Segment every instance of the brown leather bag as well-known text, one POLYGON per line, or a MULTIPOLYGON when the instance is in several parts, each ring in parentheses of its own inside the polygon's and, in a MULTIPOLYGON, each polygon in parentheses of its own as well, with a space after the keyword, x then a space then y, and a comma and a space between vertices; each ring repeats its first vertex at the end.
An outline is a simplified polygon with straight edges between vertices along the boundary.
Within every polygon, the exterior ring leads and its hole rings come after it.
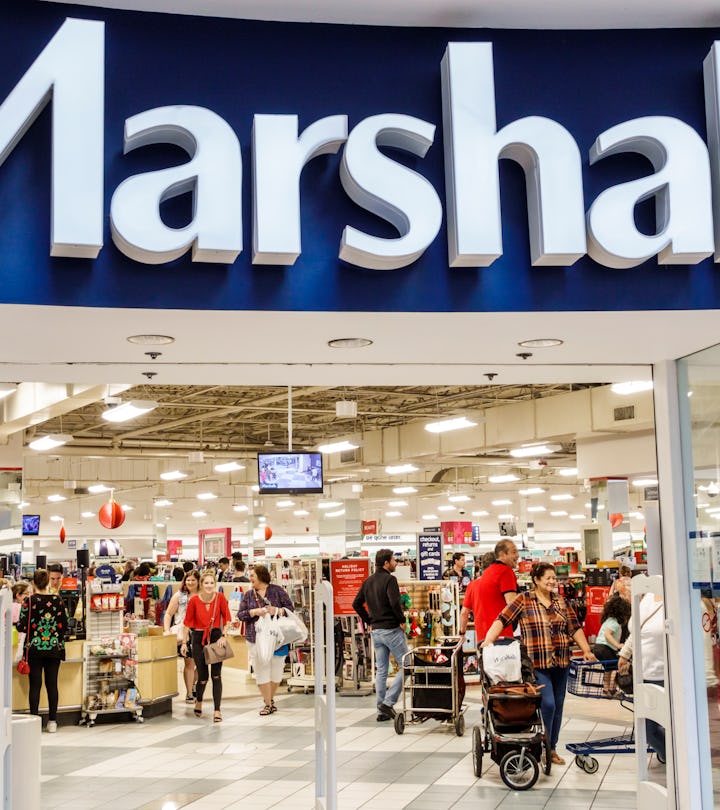
POLYGON ((537 686, 533 684, 524 683, 509 685, 498 685, 490 687, 488 691, 491 696, 505 695, 508 699, 496 699, 491 702, 491 711, 500 722, 509 724, 530 723, 535 717, 538 705, 537 699, 540 695, 543 686, 537 686))

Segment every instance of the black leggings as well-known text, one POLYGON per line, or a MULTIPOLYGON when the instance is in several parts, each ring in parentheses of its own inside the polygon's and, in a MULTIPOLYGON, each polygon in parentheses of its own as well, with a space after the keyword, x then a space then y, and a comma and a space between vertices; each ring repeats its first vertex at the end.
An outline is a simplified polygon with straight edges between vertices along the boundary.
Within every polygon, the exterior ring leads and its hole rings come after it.
POLYGON ((53 658, 39 655, 31 650, 28 657, 30 667, 29 678, 29 702, 30 714, 39 715, 40 694, 43 680, 43 672, 48 701, 48 721, 57 721, 58 699, 58 677, 61 660, 57 658, 53 658))
MULTIPOLYGON (((206 685, 209 677, 212 677, 212 688, 214 707, 215 711, 220 711, 222 692, 222 682, 221 678, 222 662, 212 664, 209 668, 204 658, 202 642, 204 631, 200 630, 192 630, 192 653, 197 672, 196 697, 197 701, 202 702, 206 685)), ((218 628, 213 628, 210 637, 210 642, 216 642, 220 637, 222 631, 218 628)))

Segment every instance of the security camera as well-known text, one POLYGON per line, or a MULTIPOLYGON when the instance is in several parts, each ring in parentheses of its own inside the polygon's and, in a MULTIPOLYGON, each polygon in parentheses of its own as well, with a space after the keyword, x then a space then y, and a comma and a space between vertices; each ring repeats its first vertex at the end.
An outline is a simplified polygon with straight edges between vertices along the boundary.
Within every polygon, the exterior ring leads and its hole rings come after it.
POLYGON ((460 515, 464 515, 466 514, 466 510, 461 508, 461 509, 458 510, 458 512, 460 515))

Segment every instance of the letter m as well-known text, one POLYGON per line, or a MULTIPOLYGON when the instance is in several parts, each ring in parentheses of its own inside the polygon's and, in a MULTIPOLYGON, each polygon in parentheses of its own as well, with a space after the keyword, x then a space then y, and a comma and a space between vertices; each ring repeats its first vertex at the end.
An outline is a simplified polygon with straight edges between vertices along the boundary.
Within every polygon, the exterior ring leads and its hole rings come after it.
POLYGON ((104 26, 102 22, 67 19, 0 106, 0 166, 4 162, 49 101, 52 100, 52 188, 51 211, 51 256, 96 258, 103 244, 104 74, 104 26))

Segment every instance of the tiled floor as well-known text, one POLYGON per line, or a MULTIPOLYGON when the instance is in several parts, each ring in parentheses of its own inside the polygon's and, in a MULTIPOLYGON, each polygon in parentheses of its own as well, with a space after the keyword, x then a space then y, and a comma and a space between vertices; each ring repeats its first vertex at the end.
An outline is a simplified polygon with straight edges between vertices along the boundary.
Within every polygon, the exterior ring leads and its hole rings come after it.
MULTIPOLYGON (((279 695, 277 714, 260 718, 258 697, 227 700, 223 707, 224 723, 214 726, 210 720, 210 704, 206 702, 206 718, 197 719, 183 701, 176 701, 173 714, 149 719, 142 725, 126 722, 84 728, 62 726, 56 735, 42 734, 42 810, 81 810, 114 806, 129 810, 199 810, 288 808, 306 810, 314 807, 315 788, 313 695, 279 695)), ((578 769, 568 753, 566 766, 554 767, 550 777, 541 776, 533 789, 520 793, 508 790, 486 755, 482 780, 473 776, 470 727, 480 720, 480 706, 471 689, 466 734, 461 738, 433 720, 397 736, 391 723, 376 723, 373 697, 337 697, 337 769, 339 810, 448 810, 483 810, 496 807, 616 810, 635 807, 635 755, 599 756, 599 771, 591 776, 578 769)), ((568 698, 561 744, 618 734, 632 717, 613 702, 568 698)), ((653 759, 650 771, 663 780, 665 770, 653 759)))

